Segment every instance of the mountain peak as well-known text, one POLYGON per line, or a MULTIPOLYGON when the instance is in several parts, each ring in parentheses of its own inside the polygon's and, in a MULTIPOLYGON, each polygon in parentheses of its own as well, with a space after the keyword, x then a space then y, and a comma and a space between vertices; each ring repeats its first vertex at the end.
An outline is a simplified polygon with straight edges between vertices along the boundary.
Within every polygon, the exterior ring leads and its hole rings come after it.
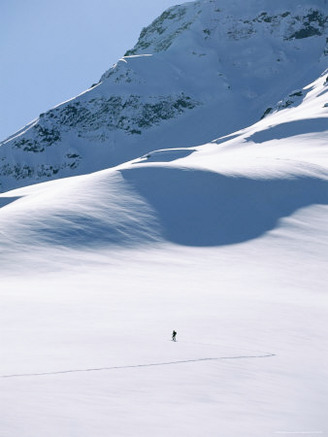
POLYGON ((200 0, 169 8, 141 32, 138 42, 112 68, 105 72, 98 83, 82 94, 40 115, 38 119, 2 143, 0 149, 0 181, 2 190, 39 181, 85 173, 114 166, 157 149, 194 146, 231 133, 254 123, 296 89, 301 89, 316 79, 328 66, 328 17, 326 0, 307 0, 295 2, 291 0, 254 0, 245 2, 236 0, 200 0))
POLYGON ((299 39, 323 34, 328 25, 328 16, 326 12, 327 0, 299 1, 296 6, 294 0, 278 0, 273 2, 266 0, 250 0, 246 2, 239 0, 199 0, 169 8, 164 12, 147 27, 142 30, 138 41, 134 48, 127 51, 126 55, 160 52, 168 50, 177 40, 181 40, 181 35, 186 34, 191 38, 200 33, 205 38, 214 37, 221 38, 226 34, 236 38, 246 38, 257 32, 263 25, 269 26, 273 32, 279 33, 285 39, 299 39))

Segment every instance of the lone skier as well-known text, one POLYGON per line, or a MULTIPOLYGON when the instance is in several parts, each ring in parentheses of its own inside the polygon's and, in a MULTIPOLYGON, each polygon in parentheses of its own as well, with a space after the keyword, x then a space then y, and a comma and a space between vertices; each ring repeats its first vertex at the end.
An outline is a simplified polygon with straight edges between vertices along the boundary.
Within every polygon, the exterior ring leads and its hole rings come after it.
POLYGON ((176 342, 176 340, 177 332, 174 330, 173 329, 172 336, 172 341, 176 342))

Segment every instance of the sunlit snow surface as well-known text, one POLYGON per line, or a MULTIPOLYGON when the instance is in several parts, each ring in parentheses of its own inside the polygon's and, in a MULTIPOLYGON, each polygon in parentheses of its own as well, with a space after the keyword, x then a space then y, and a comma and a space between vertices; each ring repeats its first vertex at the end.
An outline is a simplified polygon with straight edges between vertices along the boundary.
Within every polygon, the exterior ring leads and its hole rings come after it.
POLYGON ((325 106, 325 77, 315 82, 301 105, 270 115, 260 122, 229 137, 198 147, 156 151, 110 170, 18 189, 0 196, 1 259, 0 376, 0 435, 6 437, 200 436, 261 437, 289 434, 327 435, 328 370, 327 361, 327 208, 328 203, 327 170, 328 110, 325 106), (173 328, 178 332, 177 343, 169 341, 173 328))

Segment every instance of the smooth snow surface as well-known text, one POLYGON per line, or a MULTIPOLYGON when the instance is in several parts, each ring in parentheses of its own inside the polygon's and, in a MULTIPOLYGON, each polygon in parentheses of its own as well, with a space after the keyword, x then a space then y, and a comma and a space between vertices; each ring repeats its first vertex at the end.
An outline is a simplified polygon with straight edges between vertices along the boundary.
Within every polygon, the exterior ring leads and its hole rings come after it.
POLYGON ((325 78, 321 77, 308 87, 300 104, 273 113, 255 125, 205 145, 184 149, 158 150, 109 170, 17 189, 0 196, 1 261, 0 370, 0 435, 4 437, 181 436, 267 437, 277 435, 327 435, 328 370, 327 361, 327 263, 328 207, 327 166, 328 122, 325 78), (176 344, 170 340, 173 328, 178 332, 176 344))

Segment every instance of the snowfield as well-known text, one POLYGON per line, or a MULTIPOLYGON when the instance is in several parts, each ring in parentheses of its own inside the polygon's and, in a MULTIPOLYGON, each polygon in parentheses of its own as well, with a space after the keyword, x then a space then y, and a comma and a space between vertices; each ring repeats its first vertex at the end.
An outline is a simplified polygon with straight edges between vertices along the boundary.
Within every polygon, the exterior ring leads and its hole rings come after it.
MULTIPOLYGON (((65 117, 57 127, 65 126, 59 149, 42 150, 42 141, 56 134, 48 123, 35 122, 42 140, 39 144, 31 126, 2 145, 5 160, 19 170, 15 179, 4 163, 4 187, 17 187, 0 195, 0 354, 0 437, 172 437, 269 437, 277 435, 327 435, 328 373, 327 275, 328 213, 328 106, 327 57, 317 58, 324 48, 326 24, 322 15, 308 12, 309 7, 327 7, 325 0, 299 1, 295 13, 313 23, 306 29, 284 11, 293 6, 293 1, 259 2, 269 13, 258 15, 258 2, 252 1, 246 15, 239 1, 222 1, 223 24, 204 29, 219 2, 202 1, 171 9, 160 21, 145 30, 135 48, 91 90, 101 101, 103 89, 110 96, 112 80, 119 87, 147 87, 140 77, 156 68, 164 75, 161 45, 171 42, 168 68, 171 73, 163 87, 173 86, 162 109, 175 108, 181 120, 169 119, 132 140, 129 132, 103 132, 104 137, 117 138, 112 151, 118 165, 108 169, 106 144, 98 143, 94 162, 92 144, 102 136, 85 125, 76 150, 70 145, 78 131, 68 133, 65 117), (221 33, 227 35, 221 46, 230 48, 238 41, 240 48, 227 63, 210 50, 203 67, 195 61, 195 67, 207 89, 204 97, 199 87, 195 96, 204 103, 192 114, 179 113, 181 107, 192 110, 192 101, 178 96, 184 76, 180 71, 177 84, 173 80, 180 54, 196 56, 183 50, 192 35, 199 50, 210 35, 221 33), (65 152, 63 167, 49 176, 62 178, 37 184, 38 178, 23 165, 43 165, 65 152), (283 67, 265 70, 273 59, 258 60, 261 52, 246 51, 252 46, 248 38, 260 40, 265 24, 268 55, 280 56, 283 67), (208 100, 213 84, 202 79, 214 72, 213 59, 226 68, 212 106, 208 100), (221 93, 229 102, 225 118, 219 119, 226 106, 217 111, 221 93), (259 108, 268 101, 272 104, 259 122, 259 108), (70 167, 72 158, 78 163, 77 149, 84 156, 79 167, 70 167), (230 101, 228 79, 241 86, 234 89, 230 101), (255 89, 263 99, 260 106, 252 95, 255 89), (170 340, 173 328, 178 332, 176 344, 170 340), (198 22, 196 13, 201 4, 205 6, 198 22), (281 50, 281 37, 285 35, 286 51, 281 50), (23 167, 31 179, 21 179, 23 167), (237 26, 232 33, 226 33, 233 22, 237 26), (197 140, 209 137, 213 140, 203 144, 197 140), (233 14, 240 10, 240 19, 232 20, 233 14), (264 93, 273 76, 276 82, 264 93), (306 52, 314 56, 304 64, 306 52), (253 13, 257 18, 251 23, 247 20, 253 13), (277 95, 288 96, 277 103, 277 95), (28 150, 18 150, 17 142, 28 150), (124 148, 117 147, 125 137, 124 148), (115 76, 127 72, 123 79, 115 76), (159 56, 146 56, 148 51, 159 56), (294 78, 289 73, 299 70, 294 78)), ((138 98, 127 112, 130 121, 139 114, 138 98)), ((87 110, 95 103, 88 100, 89 92, 71 102, 86 102, 87 110)), ((99 118, 83 113, 82 124, 89 118, 97 125, 99 118)), ((186 79, 190 91, 194 86, 192 73, 186 79)), ((161 83, 148 80, 159 93, 161 83)), ((45 118, 58 113, 52 109, 45 118)))
POLYGON ((274 113, 251 127, 211 143, 193 148, 155 151, 141 158, 101 172, 20 188, 2 195, 0 212, 2 285, 1 290, 1 436, 39 437, 106 436, 247 436, 260 437, 292 433, 327 434, 326 408, 328 399, 327 328, 327 144, 328 128, 324 76, 314 83, 301 105, 274 113), (178 331, 177 344, 169 341, 173 328, 178 331))
POLYGON ((278 431, 326 431, 327 379, 326 323, 327 305, 324 264, 317 255, 304 250, 299 240, 290 250, 282 238, 271 236, 256 243, 218 249, 183 249, 164 248, 143 253, 126 253, 114 262, 109 253, 75 259, 68 257, 73 265, 64 257, 62 263, 57 259, 58 272, 25 275, 21 278, 6 279, 2 293, 1 322, 3 360, 1 364, 1 433, 5 436, 71 436, 198 435, 257 436, 271 435, 278 431), (172 328, 178 331, 178 343, 169 342, 172 328))

